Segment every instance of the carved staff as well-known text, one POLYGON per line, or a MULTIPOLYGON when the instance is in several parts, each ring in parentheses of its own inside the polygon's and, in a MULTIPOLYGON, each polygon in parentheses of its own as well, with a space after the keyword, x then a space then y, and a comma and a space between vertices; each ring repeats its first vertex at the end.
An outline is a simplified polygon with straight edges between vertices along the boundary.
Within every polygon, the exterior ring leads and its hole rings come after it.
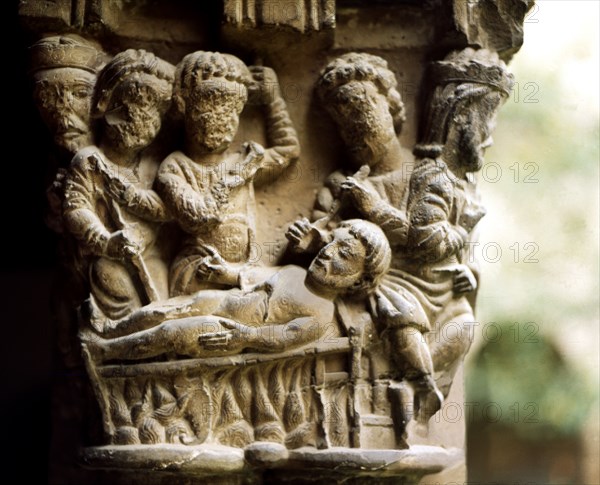
MULTIPOLYGON (((152 279, 148 269, 142 256, 137 249, 132 245, 125 246, 125 253, 131 264, 135 269, 140 281, 146 297, 149 302, 158 301, 160 297, 152 279)), ((121 229, 125 229, 127 227, 122 215, 119 205, 114 200, 112 204, 116 220, 121 229)))
MULTIPOLYGON (((142 256, 134 245, 128 245, 124 248, 124 252, 128 260, 129 264, 134 268, 133 274, 139 281, 137 285, 143 294, 142 297, 146 297, 147 302, 151 302, 160 300, 160 296, 155 286, 149 271, 142 256)), ((103 160, 95 152, 87 158, 95 166, 102 175, 110 184, 111 175, 108 168, 103 160)), ((113 215, 119 229, 124 230, 129 226, 124 219, 122 213, 117 201, 113 200, 111 206, 113 215)))

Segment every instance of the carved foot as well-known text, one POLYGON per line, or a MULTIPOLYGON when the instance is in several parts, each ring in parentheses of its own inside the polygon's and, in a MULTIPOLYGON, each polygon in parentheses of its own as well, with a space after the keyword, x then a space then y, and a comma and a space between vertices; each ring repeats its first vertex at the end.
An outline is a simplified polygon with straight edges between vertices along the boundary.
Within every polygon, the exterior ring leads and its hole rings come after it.
POLYGON ((444 399, 444 398, 431 375, 427 375, 422 377, 414 383, 415 387, 415 418, 419 424, 426 426, 430 418, 441 409, 444 399))

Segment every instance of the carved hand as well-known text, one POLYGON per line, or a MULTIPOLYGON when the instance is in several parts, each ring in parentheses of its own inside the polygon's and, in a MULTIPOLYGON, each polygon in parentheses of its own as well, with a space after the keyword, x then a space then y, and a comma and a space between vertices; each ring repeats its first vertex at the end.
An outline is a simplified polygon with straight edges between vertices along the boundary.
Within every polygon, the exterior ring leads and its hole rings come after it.
POLYGON ((135 189, 132 184, 118 177, 111 177, 106 187, 108 191, 112 198, 121 203, 127 205, 131 199, 132 196, 135 189))
POLYGON ((453 286, 453 292, 458 295, 471 292, 477 288, 477 282, 475 277, 472 271, 465 265, 461 265, 461 270, 454 275, 453 286))
POLYGON ((236 171, 234 177, 226 184, 229 189, 233 189, 253 179, 259 169, 263 168, 263 164, 261 162, 264 160, 265 150, 260 144, 251 141, 243 144, 243 147, 246 152, 246 155, 243 161, 236 171))
POLYGON ((226 262, 214 247, 206 245, 198 248, 201 256, 204 256, 203 260, 198 264, 197 271, 197 278, 203 281, 212 281, 232 285, 236 285, 238 281, 239 271, 226 262))
POLYGON ((249 345, 252 340, 253 329, 231 320, 219 319, 218 321, 225 330, 203 334, 198 337, 198 345, 205 350, 232 353, 238 352, 249 345))
POLYGON ((280 94, 279 82, 276 73, 272 68, 261 66, 250 66, 249 68, 254 82, 249 87, 249 99, 258 104, 271 104, 280 94))
POLYGON ((354 176, 350 176, 341 184, 342 194, 349 198, 357 209, 363 213, 368 213, 372 211, 379 198, 377 194, 354 176))
POLYGON ((294 250, 303 251, 310 247, 316 237, 314 225, 305 217, 296 221, 290 225, 285 235, 294 250))
POLYGON ((111 235, 107 242, 105 250, 105 255, 109 258, 119 260, 124 258, 128 258, 140 252, 140 248, 139 246, 134 240, 130 231, 126 230, 120 230, 111 234, 111 235))

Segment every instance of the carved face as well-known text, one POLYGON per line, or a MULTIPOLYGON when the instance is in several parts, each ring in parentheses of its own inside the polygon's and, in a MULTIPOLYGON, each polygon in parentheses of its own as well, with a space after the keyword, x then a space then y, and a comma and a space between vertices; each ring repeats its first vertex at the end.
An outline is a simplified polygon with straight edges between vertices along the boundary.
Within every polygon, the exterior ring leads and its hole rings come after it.
POLYGON ((390 142, 396 135, 394 127, 394 121, 389 109, 389 105, 386 99, 371 82, 362 82, 354 81, 340 87, 336 92, 329 108, 338 126, 339 131, 353 160, 358 166, 366 164, 373 166, 380 162, 385 155, 390 142))
POLYGON ((43 121, 53 135, 54 141, 57 145, 73 153, 86 146, 92 144, 92 138, 90 126, 90 116, 92 95, 96 76, 89 72, 80 69, 70 68, 58 68, 37 72, 34 77, 34 98, 43 121))
POLYGON ((152 76, 143 74, 130 77, 116 87, 111 97, 107 110, 104 114, 104 135, 112 143, 121 149, 138 150, 145 148, 152 142, 160 130, 162 115, 164 111, 165 99, 156 85, 158 81, 152 76))
POLYGON ((312 262, 308 270, 307 278, 311 286, 328 292, 337 291, 342 292, 350 288, 359 281, 363 274, 366 252, 363 243, 350 233, 347 227, 335 229, 333 241, 321 249, 312 262))
POLYGON ((239 117, 247 98, 247 88, 241 84, 227 81, 206 81, 201 83, 186 101, 184 121, 187 139, 206 153, 220 153, 227 149, 232 142, 237 132, 239 124, 239 117))
POLYGON ((461 113, 453 119, 449 126, 448 134, 442 157, 450 167, 459 167, 467 172, 479 171, 483 167, 485 149, 493 144, 491 134, 495 126, 497 110, 503 100, 502 96, 495 91, 484 96, 478 103, 474 103, 463 109, 461 113))

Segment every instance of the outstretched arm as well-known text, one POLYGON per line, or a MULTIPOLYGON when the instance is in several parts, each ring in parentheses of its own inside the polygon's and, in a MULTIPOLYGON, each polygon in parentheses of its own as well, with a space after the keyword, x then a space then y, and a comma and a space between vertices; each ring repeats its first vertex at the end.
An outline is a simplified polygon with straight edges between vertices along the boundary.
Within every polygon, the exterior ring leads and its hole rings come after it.
POLYGON ((210 352, 204 351, 198 344, 198 337, 205 334, 211 335, 223 329, 217 316, 198 316, 166 321, 153 328, 133 333, 129 335, 107 339, 101 337, 89 331, 85 330, 80 333, 81 340, 88 348, 99 362, 110 360, 141 360, 161 355, 168 352, 174 352, 180 355, 196 357, 210 356, 210 352))
POLYGON ((408 219, 404 211, 395 207, 385 200, 367 183, 367 179, 369 171, 367 166, 363 166, 354 176, 348 177, 341 185, 342 192, 346 197, 361 214, 367 220, 379 226, 385 233, 389 241, 392 246, 405 246, 407 241, 408 233, 408 219))
POLYGON ((254 179, 255 184, 269 183, 279 176, 289 164, 298 158, 300 153, 299 141, 288 112, 286 104, 283 98, 277 77, 273 69, 261 66, 251 66, 251 70, 255 83, 254 89, 260 93, 253 93, 264 106, 266 119, 268 147, 261 165, 254 179))

